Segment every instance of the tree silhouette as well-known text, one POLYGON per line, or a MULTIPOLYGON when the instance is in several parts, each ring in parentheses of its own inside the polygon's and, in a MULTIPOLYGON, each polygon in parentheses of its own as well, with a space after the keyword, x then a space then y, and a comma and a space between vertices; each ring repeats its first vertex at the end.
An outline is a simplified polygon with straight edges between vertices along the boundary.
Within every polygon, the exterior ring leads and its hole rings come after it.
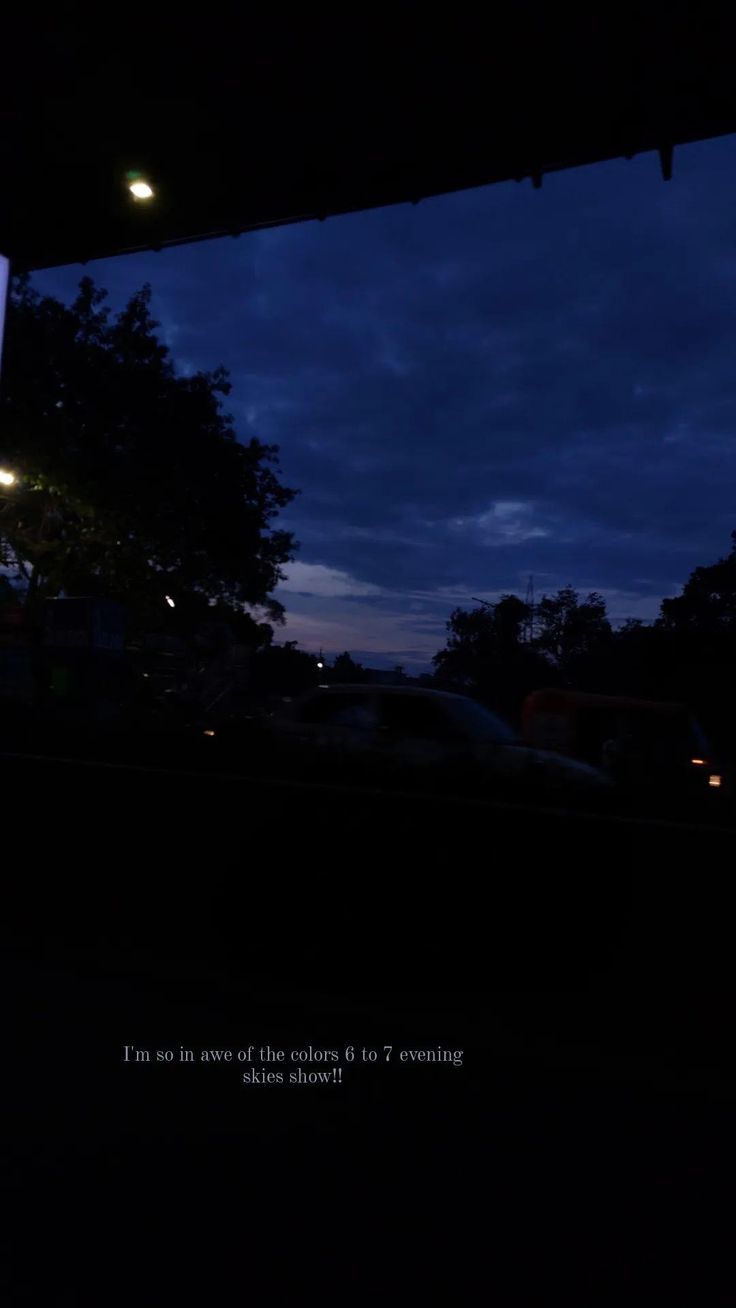
POLYGON ((549 657, 553 664, 567 677, 574 677, 576 671, 610 639, 611 627, 606 615, 605 600, 597 593, 592 591, 582 603, 577 592, 569 585, 557 591, 555 595, 542 597, 536 611, 536 648, 549 657))
POLYGON ((720 757, 736 762, 736 612, 736 531, 729 554, 712 564, 695 568, 679 596, 662 600, 659 617, 650 624, 631 618, 615 633, 608 620, 603 597, 592 591, 583 601, 570 585, 541 600, 535 611, 535 640, 524 642, 523 633, 528 630, 529 608, 518 596, 506 595, 497 603, 453 612, 447 625, 449 636, 446 647, 433 657, 437 684, 469 693, 514 719, 526 694, 550 684, 573 690, 687 704, 703 724, 720 757))
POLYGON ((550 680, 550 666, 540 653, 524 641, 523 634, 529 615, 529 606, 515 595, 503 595, 496 604, 483 605, 469 611, 461 609, 454 610, 447 624, 449 635, 446 647, 435 655, 433 660, 438 683, 449 689, 463 690, 510 718, 517 721, 523 699, 529 692, 550 680))
POLYGON ((732 637, 736 635, 736 532, 731 533, 732 548, 729 555, 710 565, 697 567, 691 574, 679 597, 663 599, 658 625, 670 631, 681 633, 694 630, 703 635, 732 637))
POLYGON ((106 293, 84 277, 71 307, 36 292, 25 277, 14 284, 9 303, 2 399, 3 456, 19 477, 0 514, 1 561, 15 565, 28 584, 29 600, 58 593, 104 595, 126 601, 135 620, 144 627, 159 616, 167 594, 183 605, 186 597, 198 596, 242 614, 243 606, 261 606, 271 621, 280 621, 283 610, 271 595, 296 547, 290 532, 274 529, 274 520, 295 495, 277 480, 277 448, 256 441, 238 442, 232 420, 221 407, 231 387, 224 369, 178 376, 150 313, 151 288, 144 286, 115 317, 105 308, 106 293))
POLYGON ((329 673, 329 678, 332 683, 341 684, 352 684, 359 683, 365 679, 365 668, 355 661, 347 651, 346 651, 335 658, 333 666, 329 673))
POLYGON ((258 652, 253 658, 251 676, 251 686, 254 693, 269 695, 296 695, 317 685, 321 679, 316 656, 297 648, 297 641, 290 641, 282 645, 270 644, 258 652))
POLYGON ((656 646, 661 652, 659 667, 660 677, 670 697, 685 700, 694 707, 724 755, 733 756, 736 736, 736 691, 733 670, 736 665, 736 532, 732 532, 730 553, 712 564, 694 568, 680 595, 662 600, 659 618, 649 636, 650 653, 656 646))

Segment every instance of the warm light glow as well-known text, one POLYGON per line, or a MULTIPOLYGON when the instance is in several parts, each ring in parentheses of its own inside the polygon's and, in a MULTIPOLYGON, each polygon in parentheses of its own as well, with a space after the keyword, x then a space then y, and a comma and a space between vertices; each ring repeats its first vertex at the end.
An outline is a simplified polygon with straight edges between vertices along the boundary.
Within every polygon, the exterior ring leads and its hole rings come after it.
POLYGON ((710 787, 719 788, 722 783, 722 779, 720 775, 715 774, 711 774, 708 779, 708 783, 710 787))
POLYGON ((152 188, 149 183, 142 179, 138 179, 129 184, 129 188, 131 192, 136 199, 148 199, 152 198, 154 193, 152 188))
POLYGON ((705 765, 706 760, 699 758, 692 758, 691 761, 692 764, 701 766, 705 765))
POLYGON ((16 479, 14 474, 6 470, 2 469, 0 472, 0 484, 7 486, 13 485, 16 479))
POLYGON ((167 603, 171 608, 175 608, 175 603, 173 599, 169 596, 167 595, 165 599, 167 603))
POLYGON ((204 730, 203 734, 208 737, 214 737, 216 733, 215 732, 215 731, 211 729, 207 729, 205 730, 204 730))

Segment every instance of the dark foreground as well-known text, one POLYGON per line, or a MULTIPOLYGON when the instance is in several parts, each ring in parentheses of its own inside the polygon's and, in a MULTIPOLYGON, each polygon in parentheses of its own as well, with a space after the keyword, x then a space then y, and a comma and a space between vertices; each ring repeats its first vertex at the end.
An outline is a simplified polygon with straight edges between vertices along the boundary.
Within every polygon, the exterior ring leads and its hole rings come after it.
POLYGON ((213 777, 6 759, 2 765, 5 994, 15 994, 5 1079, 11 1132, 8 1176, 18 1228, 9 1302, 66 1304, 342 1301, 420 1302, 429 1284, 447 1302, 729 1303, 725 1255, 731 1240, 736 1142, 735 970, 732 836, 720 831, 341 790, 213 777), (344 1063, 340 1085, 243 1084, 241 1066, 125 1065, 124 1045, 151 1050, 262 1046, 376 1049, 377 1064, 344 1063), (462 1066, 384 1062, 388 1047, 463 1051, 462 1066))

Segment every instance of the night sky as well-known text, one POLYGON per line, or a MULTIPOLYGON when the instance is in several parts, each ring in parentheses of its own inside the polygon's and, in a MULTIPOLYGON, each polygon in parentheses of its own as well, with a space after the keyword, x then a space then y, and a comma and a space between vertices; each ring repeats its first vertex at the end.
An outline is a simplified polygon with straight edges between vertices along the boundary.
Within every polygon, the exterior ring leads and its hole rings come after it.
POLYGON ((736 513, 736 137, 678 149, 671 183, 663 183, 655 154, 549 175, 541 191, 511 183, 381 210, 37 274, 36 286, 67 299, 84 273, 109 290, 115 308, 146 280, 153 285, 155 315, 180 371, 226 365, 234 387, 227 405, 244 439, 254 434, 281 447, 282 480, 302 492, 282 518, 302 545, 278 596, 287 606, 288 622, 275 636, 332 655, 345 649, 374 666, 425 668, 443 642, 450 609, 513 590, 523 596, 530 573, 538 595, 566 584, 604 594, 612 619, 655 616, 662 596, 677 593, 693 567, 727 553, 736 513))

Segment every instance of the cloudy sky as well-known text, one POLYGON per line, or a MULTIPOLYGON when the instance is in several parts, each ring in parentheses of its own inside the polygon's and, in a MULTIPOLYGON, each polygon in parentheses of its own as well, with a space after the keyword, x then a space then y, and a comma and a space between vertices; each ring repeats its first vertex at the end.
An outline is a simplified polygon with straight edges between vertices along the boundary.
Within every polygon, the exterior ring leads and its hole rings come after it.
POLYGON ((38 274, 38 288, 68 298, 84 272, 109 289, 114 307, 146 280, 153 285, 155 314, 180 369, 229 367, 234 388, 228 404, 241 432, 281 446, 282 480, 302 491, 283 519, 302 545, 279 596, 288 608, 288 626, 276 636, 333 654, 345 649, 376 666, 426 667, 443 640, 451 608, 509 591, 524 594, 531 573, 538 595, 567 584, 604 593, 612 619, 655 616, 661 597, 678 591, 692 568, 727 552, 736 522, 736 137, 679 149, 672 182, 662 183, 656 154, 547 176, 539 193, 529 183, 500 185, 403 206, 38 274))

